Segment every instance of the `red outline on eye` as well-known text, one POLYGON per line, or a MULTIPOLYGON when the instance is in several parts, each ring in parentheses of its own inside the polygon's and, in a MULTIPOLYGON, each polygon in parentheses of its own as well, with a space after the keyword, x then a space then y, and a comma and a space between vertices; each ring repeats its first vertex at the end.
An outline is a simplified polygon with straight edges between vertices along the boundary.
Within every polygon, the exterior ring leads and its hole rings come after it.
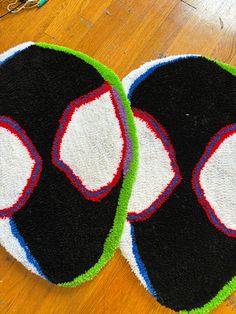
POLYGON ((173 173, 174 171, 174 176, 170 182, 164 190, 158 197, 158 198, 154 200, 150 206, 139 213, 131 212, 128 213, 128 217, 127 219, 129 222, 146 220, 160 208, 162 204, 166 201, 173 191, 180 183, 182 179, 180 174, 180 170, 176 160, 176 157, 174 149, 170 141, 167 133, 163 126, 159 123, 148 113, 135 108, 133 110, 134 116, 145 122, 146 126, 156 135, 158 139, 160 139, 171 161, 171 166, 173 173), (164 140, 160 134, 155 127, 155 125, 160 129, 164 136, 167 143, 167 145, 164 140))
POLYGON ((42 170, 42 160, 36 149, 24 130, 12 119, 8 117, 4 116, 0 116, 0 127, 7 129, 19 139, 23 145, 27 150, 31 158, 35 163, 32 169, 30 177, 27 179, 27 183, 23 190, 22 194, 15 204, 14 203, 11 207, 0 210, 0 219, 12 216, 14 212, 19 211, 25 204, 29 198, 37 184, 42 170), (33 179, 34 181, 32 185, 33 179), (6 215, 1 215, 4 214, 6 215))
POLYGON ((236 124, 232 124, 223 128, 213 136, 206 147, 203 155, 198 163, 194 169, 192 177, 192 187, 197 197, 198 201, 203 208, 209 220, 216 228, 224 233, 228 236, 232 237, 236 237, 236 230, 231 229, 227 227, 220 219, 217 215, 214 209, 210 204, 206 198, 204 189, 202 187, 200 181, 200 175, 202 170, 205 166, 208 161, 215 152, 219 147, 227 138, 236 133, 236 129, 227 132, 228 129, 236 126, 236 124), (197 189, 198 187, 202 195, 199 195, 197 189), (196 178, 197 188, 194 181, 196 178), (203 162, 204 157, 207 159, 203 162), (214 143, 212 142, 217 141, 214 143), (219 137, 219 139, 216 138, 219 137))
POLYGON ((75 100, 71 102, 64 112, 59 122, 59 127, 56 133, 53 144, 52 151, 52 161, 53 165, 63 171, 70 180, 73 185, 79 190, 86 199, 99 202, 103 198, 107 195, 110 191, 118 182, 121 176, 122 171, 125 158, 126 146, 127 145, 126 140, 125 131, 124 127, 115 96, 113 93, 112 88, 106 81, 102 86, 84 96, 82 96, 75 100), (123 140, 120 163, 113 178, 111 182, 97 190, 92 191, 86 188, 79 177, 75 175, 72 169, 60 159, 60 148, 63 137, 74 113, 74 111, 84 105, 89 105, 89 103, 105 93, 110 92, 113 107, 114 107, 116 117, 118 120, 121 131, 121 136, 123 140))

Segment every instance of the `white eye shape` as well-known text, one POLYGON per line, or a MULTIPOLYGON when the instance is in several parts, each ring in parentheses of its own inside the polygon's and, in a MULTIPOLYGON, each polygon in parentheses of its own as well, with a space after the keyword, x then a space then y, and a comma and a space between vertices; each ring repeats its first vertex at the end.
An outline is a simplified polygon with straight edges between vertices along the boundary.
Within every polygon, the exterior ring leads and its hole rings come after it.
POLYGON ((165 130, 148 114, 139 110, 135 109, 134 113, 139 145, 139 161, 138 170, 136 175, 136 179, 129 202, 128 208, 129 210, 128 219, 137 221, 145 219, 155 212, 172 192, 174 188, 178 185, 181 179, 179 169, 176 162, 174 151, 167 137, 165 130))
POLYGON ((42 167, 41 159, 29 138, 16 122, 6 117, 0 116, 0 217, 9 217, 23 206, 30 196, 38 181, 42 167))
POLYGON ((214 136, 208 145, 203 156, 195 169, 193 179, 194 187, 200 202, 204 208, 211 222, 229 236, 236 236, 236 124, 232 124, 224 128, 214 136))
POLYGON ((65 173, 71 181, 87 199, 98 201, 108 194, 111 189, 118 181, 121 175, 121 171, 123 166, 125 150, 125 141, 124 128, 122 123, 117 101, 110 86, 106 82, 98 89, 85 96, 78 98, 69 105, 62 117, 60 124, 53 146, 53 163, 65 173))

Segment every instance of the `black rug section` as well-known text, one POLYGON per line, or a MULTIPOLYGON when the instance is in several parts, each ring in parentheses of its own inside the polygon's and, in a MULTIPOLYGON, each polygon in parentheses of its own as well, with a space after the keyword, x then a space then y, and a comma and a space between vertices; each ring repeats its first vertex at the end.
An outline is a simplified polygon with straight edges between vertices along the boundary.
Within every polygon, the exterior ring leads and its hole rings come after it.
POLYGON ((210 301, 225 284, 236 275, 236 239, 228 237, 214 227, 209 221, 203 209, 199 204, 191 186, 191 179, 193 170, 201 157, 211 137, 228 124, 236 123, 236 78, 212 62, 202 58, 194 58, 176 62, 159 68, 142 82, 134 91, 131 100, 133 106, 146 111, 154 116, 156 120, 164 126, 175 149, 177 159, 183 179, 181 183, 169 198, 153 216, 146 221, 133 223, 139 252, 145 265, 152 284, 157 293, 158 299, 161 303, 175 310, 189 310, 201 306, 210 301))
POLYGON ((32 254, 41 267, 44 274, 54 283, 61 283, 70 281, 90 268, 97 262, 102 253, 104 242, 113 224, 122 181, 100 202, 87 201, 70 182, 64 173, 52 165, 51 158, 52 144, 63 112, 72 100, 86 94, 102 85, 104 80, 93 67, 76 57, 64 53, 32 46, 4 64, 0 68, 0 115, 8 116, 15 120, 27 133, 41 156, 43 161, 43 170, 37 186, 25 206, 18 212, 13 215, 14 220, 20 233, 29 247, 32 254))

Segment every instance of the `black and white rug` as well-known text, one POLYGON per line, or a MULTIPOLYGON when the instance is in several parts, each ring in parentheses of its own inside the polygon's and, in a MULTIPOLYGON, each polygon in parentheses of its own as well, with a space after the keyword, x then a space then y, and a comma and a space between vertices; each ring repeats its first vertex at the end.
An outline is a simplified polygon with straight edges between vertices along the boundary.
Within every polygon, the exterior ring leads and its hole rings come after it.
POLYGON ((196 313, 207 313, 215 307, 236 289, 236 134, 236 68, 199 56, 187 55, 166 58, 149 62, 129 74, 123 81, 124 86, 133 108, 139 143, 139 163, 137 177, 128 206, 128 217, 120 247, 135 274, 150 293, 162 304, 177 311, 196 313))
POLYGON ((0 243, 19 261, 30 270, 51 282, 65 286, 75 286, 93 278, 111 258, 119 244, 127 211, 127 206, 132 187, 137 166, 136 154, 134 148, 137 143, 132 112, 120 81, 114 73, 97 61, 83 54, 66 48, 46 44, 29 42, 11 49, 0 56, 0 243))

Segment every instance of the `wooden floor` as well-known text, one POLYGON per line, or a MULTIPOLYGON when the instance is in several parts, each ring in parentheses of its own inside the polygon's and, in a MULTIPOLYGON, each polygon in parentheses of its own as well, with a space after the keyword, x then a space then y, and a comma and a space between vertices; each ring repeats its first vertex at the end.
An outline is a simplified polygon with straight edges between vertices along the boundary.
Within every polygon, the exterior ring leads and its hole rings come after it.
MULTIPOLYGON (((82 51, 99 60, 116 71, 121 78, 131 70, 148 60, 174 54, 189 53, 202 54, 222 60, 236 66, 236 0, 210 0, 120 0, 49 0, 47 4, 39 10, 28 11, 0 20, 0 52, 24 41, 45 41, 62 45, 82 51)), ((160 314, 175 313, 159 305, 140 285, 122 257, 118 251, 113 259, 93 281, 73 289, 60 288, 47 283, 26 271, 21 265, 13 260, 4 250, 0 248, 0 313, 46 313, 119 314, 160 314)), ((228 299, 217 309, 212 313, 236 313, 236 294, 228 299)))

